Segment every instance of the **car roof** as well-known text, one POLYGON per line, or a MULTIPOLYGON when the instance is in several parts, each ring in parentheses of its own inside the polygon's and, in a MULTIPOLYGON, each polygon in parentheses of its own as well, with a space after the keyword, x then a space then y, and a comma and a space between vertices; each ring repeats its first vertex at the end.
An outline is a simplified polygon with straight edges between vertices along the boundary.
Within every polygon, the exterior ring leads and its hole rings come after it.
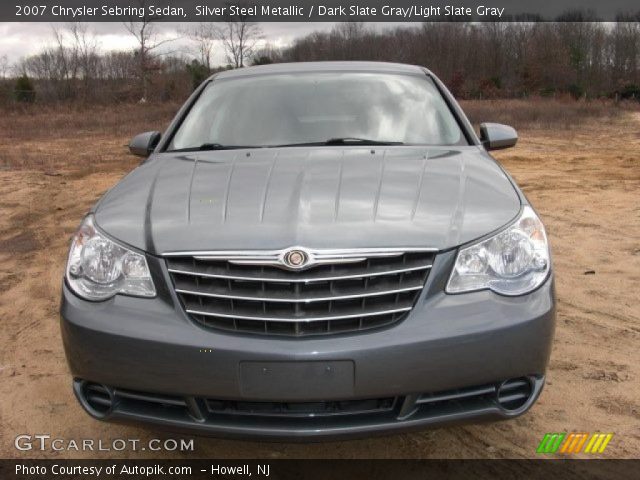
POLYGON ((223 71, 212 76, 211 78, 222 79, 246 76, 263 75, 278 73, 326 72, 347 71, 362 71, 386 73, 406 73, 421 74, 430 73, 428 70, 420 66, 396 63, 382 62, 352 61, 325 61, 323 62, 302 62, 282 63, 254 66, 223 71))

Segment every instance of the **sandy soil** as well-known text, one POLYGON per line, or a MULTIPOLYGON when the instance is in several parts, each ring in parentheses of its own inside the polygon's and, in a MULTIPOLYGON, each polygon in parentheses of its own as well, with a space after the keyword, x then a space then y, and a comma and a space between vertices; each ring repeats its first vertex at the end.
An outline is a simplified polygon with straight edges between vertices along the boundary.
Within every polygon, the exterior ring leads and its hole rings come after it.
MULTIPOLYGON (((218 458, 256 457, 263 458, 310 457, 354 458, 371 457, 436 458, 533 457, 543 433, 557 431, 614 432, 606 457, 637 457, 640 450, 640 313, 638 305, 640 269, 640 116, 630 113, 618 120, 571 131, 521 131, 521 141, 516 148, 496 155, 517 180, 545 220, 553 247, 559 304, 557 332, 546 387, 536 406, 527 414, 513 421, 460 427, 355 441, 306 445, 269 444, 196 438, 195 456, 218 458)), ((92 150, 123 160, 64 170, 0 170, 0 457, 24 457, 12 447, 15 435, 45 433, 68 439, 169 438, 175 435, 133 427, 101 423, 84 414, 73 397, 58 328, 58 308, 62 273, 68 240, 86 209, 136 163, 124 156, 124 136, 92 137, 92 150)), ((59 138, 16 144, 0 138, 1 155, 29 155, 34 158, 45 150, 62 160, 73 157, 77 141, 59 138)), ((27 456, 121 457, 144 458, 158 455, 149 452, 31 453, 27 456)))

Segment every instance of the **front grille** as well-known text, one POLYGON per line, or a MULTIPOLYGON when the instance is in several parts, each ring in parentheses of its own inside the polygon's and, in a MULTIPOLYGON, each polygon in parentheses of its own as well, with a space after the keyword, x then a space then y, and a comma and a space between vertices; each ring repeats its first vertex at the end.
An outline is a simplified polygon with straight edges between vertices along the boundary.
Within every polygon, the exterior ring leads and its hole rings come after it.
POLYGON ((425 283, 434 258, 434 251, 376 251, 355 254, 351 251, 314 254, 319 262, 307 269, 288 270, 275 263, 272 251, 268 260, 260 260, 253 251, 250 260, 245 260, 236 252, 229 252, 226 258, 218 254, 187 255, 169 254, 167 264, 174 287, 184 308, 193 320, 204 327, 238 332, 295 336, 330 334, 359 331, 390 325, 404 318, 413 307, 425 283))

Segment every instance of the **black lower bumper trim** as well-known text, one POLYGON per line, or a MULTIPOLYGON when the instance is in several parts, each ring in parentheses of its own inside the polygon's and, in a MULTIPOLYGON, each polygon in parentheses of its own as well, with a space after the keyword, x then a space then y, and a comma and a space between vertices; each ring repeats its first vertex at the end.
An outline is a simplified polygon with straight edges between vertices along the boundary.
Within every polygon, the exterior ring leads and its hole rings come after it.
POLYGON ((261 402, 241 400, 221 400, 140 392, 99 385, 80 379, 74 380, 74 391, 80 403, 90 415, 102 420, 128 422, 143 422, 202 435, 283 440, 316 440, 340 437, 359 437, 380 433, 418 429, 454 423, 505 419, 520 415, 530 408, 541 392, 545 377, 532 375, 488 384, 445 391, 375 399, 351 399, 343 401, 317 402, 261 402), (518 402, 513 401, 514 395, 518 395, 518 402))

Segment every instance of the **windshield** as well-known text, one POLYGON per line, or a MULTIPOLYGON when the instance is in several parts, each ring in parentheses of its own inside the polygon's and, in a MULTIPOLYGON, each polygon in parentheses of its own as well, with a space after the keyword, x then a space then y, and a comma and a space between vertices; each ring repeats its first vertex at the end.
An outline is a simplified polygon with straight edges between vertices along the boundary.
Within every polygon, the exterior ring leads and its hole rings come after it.
POLYGON ((432 80, 428 76, 379 73, 343 72, 311 72, 291 74, 275 74, 213 81, 204 90, 176 132, 167 150, 289 146, 301 144, 336 144, 376 142, 394 144, 431 145, 453 145, 466 144, 459 125, 432 80))

